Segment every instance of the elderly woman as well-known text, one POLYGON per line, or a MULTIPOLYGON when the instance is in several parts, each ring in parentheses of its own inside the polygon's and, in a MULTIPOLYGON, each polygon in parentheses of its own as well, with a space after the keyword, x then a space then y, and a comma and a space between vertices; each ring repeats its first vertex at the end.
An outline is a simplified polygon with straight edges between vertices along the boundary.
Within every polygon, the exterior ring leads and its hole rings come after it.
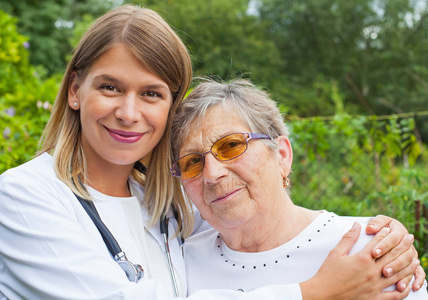
MULTIPOLYGON (((227 84, 208 81, 197 86, 180 107, 173 123, 173 154, 175 162, 171 168, 174 176, 181 181, 186 192, 203 217, 214 228, 191 237, 186 242, 186 265, 189 295, 200 289, 226 288, 247 292, 264 285, 298 282, 303 286, 318 272, 329 272, 328 267, 336 262, 330 253, 346 232, 352 227, 359 232, 361 227, 351 220, 326 211, 315 211, 294 205, 287 192, 293 157, 292 149, 288 136, 288 130, 274 101, 247 81, 240 80, 227 84)), ((362 261, 368 265, 349 264, 349 275, 332 273, 330 282, 340 285, 341 280, 353 280, 357 278, 377 290, 379 295, 370 299, 392 296, 394 292, 382 293, 384 289, 397 281, 397 277, 383 278, 379 267, 391 259, 386 256, 376 262, 370 258, 362 261), (366 269, 363 273, 353 273, 353 271, 366 269), (375 266, 380 270, 370 274, 375 266)), ((311 288, 302 289, 303 298, 327 299, 332 297, 321 293, 321 287, 329 282, 320 282, 318 286, 311 280, 311 288)), ((365 251, 369 254, 372 237, 362 232, 351 252, 365 251)), ((425 287, 416 292, 410 291, 408 299, 428 299, 425 287)), ((345 298, 353 298, 358 292, 353 289, 345 298)), ((409 267, 402 272, 409 272, 409 267)))

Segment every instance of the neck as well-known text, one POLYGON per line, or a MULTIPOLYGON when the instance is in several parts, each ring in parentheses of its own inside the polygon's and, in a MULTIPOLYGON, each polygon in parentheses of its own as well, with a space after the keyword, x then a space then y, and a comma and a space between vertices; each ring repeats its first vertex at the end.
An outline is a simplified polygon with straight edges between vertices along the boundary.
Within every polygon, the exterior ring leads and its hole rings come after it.
POLYGON ((268 251, 286 243, 295 237, 314 220, 318 213, 298 206, 294 205, 287 194, 281 201, 280 209, 273 210, 266 218, 255 221, 235 229, 221 231, 221 236, 228 247, 236 251, 245 252, 255 252, 268 251))
POLYGON ((131 196, 128 184, 128 180, 132 170, 133 166, 109 165, 97 166, 97 168, 91 168, 88 162, 88 173, 89 185, 93 188, 102 193, 106 195, 117 197, 127 197, 131 196))

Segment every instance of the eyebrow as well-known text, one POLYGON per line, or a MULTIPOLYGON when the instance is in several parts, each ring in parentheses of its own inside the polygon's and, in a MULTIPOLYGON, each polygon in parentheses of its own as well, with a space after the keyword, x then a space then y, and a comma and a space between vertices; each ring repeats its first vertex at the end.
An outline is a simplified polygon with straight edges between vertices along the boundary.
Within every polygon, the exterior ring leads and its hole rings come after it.
POLYGON ((159 90, 166 89, 164 90, 170 91, 170 90, 167 86, 160 84, 151 84, 143 86, 148 89, 159 90))
POLYGON ((94 77, 94 81, 98 80, 102 79, 100 80, 105 80, 110 81, 114 83, 119 84, 121 83, 121 81, 109 75, 103 74, 99 75, 98 75, 94 77))
MULTIPOLYGON (((109 75, 105 74, 101 74, 94 77, 94 81, 99 80, 104 80, 112 82, 120 85, 122 82, 118 79, 109 75)), ((170 91, 169 87, 164 84, 149 84, 147 85, 143 85, 145 89, 162 90, 170 91)))

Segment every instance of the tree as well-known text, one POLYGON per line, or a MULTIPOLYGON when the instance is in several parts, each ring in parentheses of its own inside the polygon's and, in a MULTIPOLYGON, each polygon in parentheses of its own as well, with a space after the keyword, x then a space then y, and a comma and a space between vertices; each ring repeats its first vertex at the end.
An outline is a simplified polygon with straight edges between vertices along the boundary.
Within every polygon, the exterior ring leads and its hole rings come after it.
MULTIPOLYGON (((250 77, 255 83, 269 88, 273 92, 280 89, 275 87, 280 87, 285 80, 280 72, 283 62, 274 44, 264 36, 263 23, 255 16, 247 13, 249 0, 219 0, 215 1, 173 0, 165 0, 161 1, 149 1, 146 6, 158 12, 173 26, 188 48, 191 54, 195 75, 214 75, 219 76, 223 79, 238 76, 250 77)), ((279 100, 280 92, 273 96, 279 100)))
MULTIPOLYGON (((295 90, 311 90, 332 80, 338 83, 339 88, 345 96, 345 106, 348 112, 385 114, 407 111, 415 111, 427 109, 424 100, 428 95, 428 79, 427 58, 428 43, 426 38, 427 26, 427 1, 395 0, 358 0, 344 1, 322 0, 259 0, 260 18, 268 24, 266 34, 276 44, 286 65, 281 71, 291 79, 290 84, 296 86, 295 90)), ((297 105, 297 98, 291 93, 290 98, 296 98, 295 108, 294 112, 301 115, 309 115, 313 112, 297 105)), ((328 109, 322 114, 333 114, 328 109)))
POLYGON ((113 5, 112 1, 94 0, 46 0, 42 1, 30 0, 11 1, 5 0, 0 0, 0 9, 18 18, 18 27, 20 33, 29 37, 30 64, 43 66, 47 70, 48 74, 59 73, 64 71, 66 64, 66 56, 71 50, 69 40, 73 33, 73 28, 76 22, 81 21, 83 15, 88 14, 97 16, 111 8, 113 5))

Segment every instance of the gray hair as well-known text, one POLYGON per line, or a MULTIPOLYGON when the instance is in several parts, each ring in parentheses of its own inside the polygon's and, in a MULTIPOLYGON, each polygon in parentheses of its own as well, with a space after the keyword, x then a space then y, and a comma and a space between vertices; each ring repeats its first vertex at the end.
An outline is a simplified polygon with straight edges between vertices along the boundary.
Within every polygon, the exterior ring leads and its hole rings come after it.
MULTIPOLYGON (((248 80, 244 79, 236 79, 227 83, 225 82, 219 82, 209 79, 204 79, 204 81, 197 86, 193 90, 181 104, 177 110, 172 123, 172 149, 173 161, 177 161, 179 157, 179 152, 185 139, 189 136, 191 126, 198 126, 202 121, 207 111, 214 106, 221 105, 229 111, 234 111, 250 129, 252 132, 266 134, 274 139, 280 136, 289 136, 289 131, 280 112, 274 100, 270 99, 268 93, 258 88, 248 80)), ((269 140, 262 140, 272 149, 276 149, 278 145, 269 140)))

